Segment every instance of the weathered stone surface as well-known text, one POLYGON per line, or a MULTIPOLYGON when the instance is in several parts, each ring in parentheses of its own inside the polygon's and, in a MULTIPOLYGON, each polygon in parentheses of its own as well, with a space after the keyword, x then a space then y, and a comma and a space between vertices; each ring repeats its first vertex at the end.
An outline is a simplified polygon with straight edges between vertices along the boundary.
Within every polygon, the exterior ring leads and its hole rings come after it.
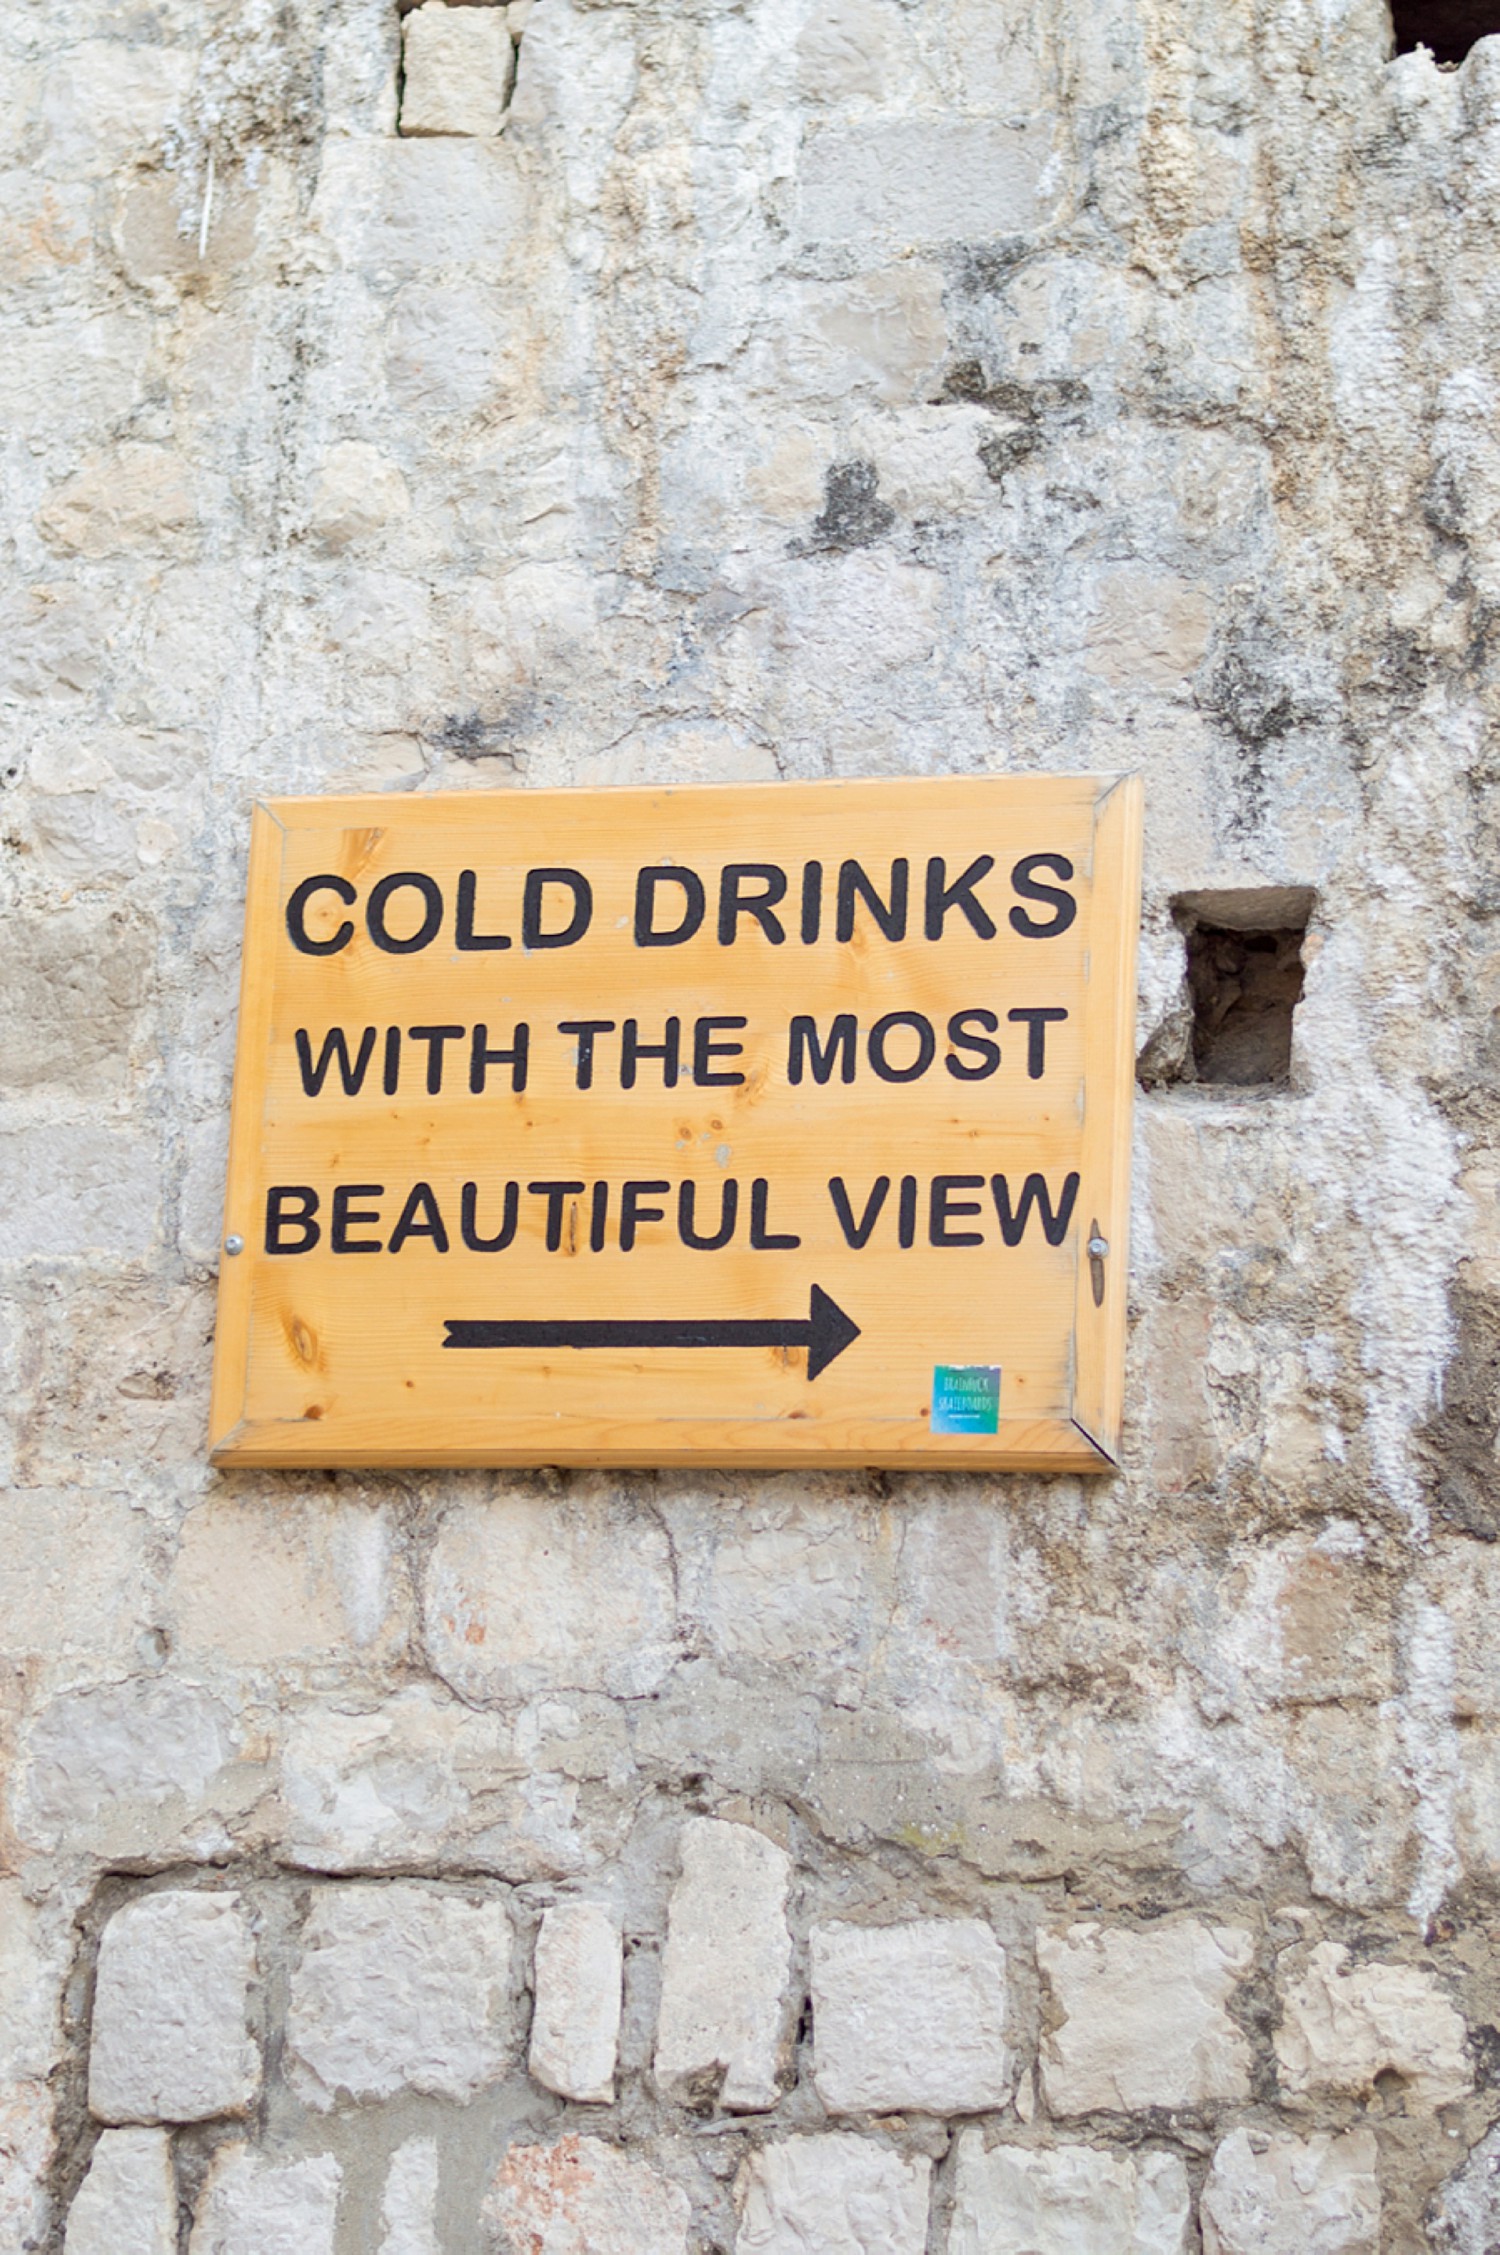
POLYGON ((178 2255, 178 2225, 176 2184, 169 2135, 156 2129, 106 2129, 96 2144, 87 2174, 67 2214, 64 2255, 178 2255))
POLYGON ((690 2208, 686 2193, 643 2160, 633 2159, 599 2138, 568 2136, 549 2146, 513 2146, 502 2161, 484 2205, 484 2220, 498 2255, 686 2255, 690 2208))
MULTIPOLYGON (((309 512, 309 529, 325 551, 336 555, 410 512, 410 498, 406 481, 398 465, 368 442, 349 440, 332 447, 322 463, 312 489, 309 512)), ((466 9, 461 13, 478 14, 480 10, 466 9)))
POLYGON ((159 1852, 189 1833, 199 1853, 223 1842, 223 1818, 255 1790, 235 1779, 236 1735, 232 1715, 223 1702, 174 1677, 149 1675, 61 1694, 40 1709, 24 1741, 16 1800, 17 1828, 32 1846, 51 1851, 66 1841, 73 1849, 107 1857, 159 1852))
POLYGON ((824 2104, 834 2113, 884 2112, 903 2108, 939 2113, 977 2110, 1006 2104, 1015 2078, 1005 2035, 1007 2008, 1005 1954, 989 1928, 976 1920, 932 1920, 880 1928, 831 1923, 812 1930, 811 1959, 815 2082, 824 2104))
POLYGON ((255 2154, 246 2146, 235 2142, 220 2149, 209 2170, 197 2208, 189 2244, 189 2255, 333 2255, 342 2177, 338 2162, 329 2154, 281 2163, 255 2154))
POLYGON ((393 2153, 382 2196, 381 2213, 382 2235, 377 2255, 440 2255, 436 2217, 439 2180, 439 2160, 436 2142, 428 2137, 408 2140, 393 2153))
POLYGON ((1500 2129, 1492 2129, 1440 2188, 1432 2202, 1427 2221, 1432 2245, 1456 2255, 1487 2255, 1500 2240, 1500 2129))
POLYGON ((155 948, 153 934, 140 921, 102 903, 81 904, 19 927, 9 948, 0 982, 0 1091, 10 1095, 58 1086, 75 1099, 113 1093, 128 1085, 132 1064, 144 1061, 143 1037, 155 948))
POLYGON ((772 2107, 778 2098, 783 1998, 790 1971, 791 1939, 784 1912, 792 1865, 784 1850, 750 1827, 697 1817, 685 1823, 681 1837, 682 1870, 669 1907, 653 2071, 663 2093, 688 2104, 717 2099, 726 2108, 752 2110, 772 2107))
POLYGON ((925 2157, 907 2158, 867 2139, 837 2134, 794 2138, 764 2147, 746 2160, 736 2192, 742 2216, 735 2244, 738 2255, 922 2255, 926 2247, 931 2164, 925 2157))
POLYGON ((1038 1936, 1036 1956, 1064 2020, 1042 2037, 1041 2084, 1049 2110, 1059 2115, 1194 2105, 1249 2096, 1249 2044, 1224 2008, 1253 1963, 1252 1938, 1242 1929, 1212 1928, 1193 1920, 1140 1931, 1086 1923, 1038 1936))
POLYGON ((970 2128, 959 2135, 949 2255, 1186 2255, 1192 2206, 1185 2167, 1176 2155, 1159 2152, 1121 2154, 1082 2144, 1033 2149, 1004 2142, 986 2150, 983 2131, 970 2128))
POLYGON ((1238 2129, 1218 2145, 1200 2203, 1205 2255, 1378 2255, 1381 2210, 1376 2139, 1364 2128, 1339 2136, 1317 2135, 1304 2140, 1290 2135, 1238 2129))
POLYGON ((616 2059, 622 2002, 622 1940, 617 1922, 598 1904, 579 1901, 555 1904, 544 1912, 535 1945, 533 2013, 528 2063, 532 2077, 557 2094, 584 2102, 607 2103, 614 2099, 616 2059))
POLYGON ((505 9, 497 6, 446 6, 443 0, 426 0, 407 17, 403 28, 404 80, 401 108, 401 132, 407 135, 493 136, 500 131, 510 83, 513 49, 505 9))
POLYGON ((246 2111, 260 2086, 260 2054, 247 2026, 249 1990, 256 1971, 254 1941, 239 1895, 205 1890, 164 1890, 129 1903, 110 1919, 100 1940, 89 2061, 89 2104, 96 2117, 109 2122, 178 2122, 246 2111))
POLYGON ((464 2100, 502 2074, 512 2055, 509 1996, 512 1932, 505 1904, 395 1882, 327 1888, 314 1896, 292 1981, 287 2030, 294 2085, 311 2106, 327 2110, 341 2098, 385 2099, 404 2089, 464 2100))
POLYGON ((53 548, 95 559, 135 549, 154 554, 185 552, 196 528, 197 509, 186 464, 174 450, 158 445, 128 444, 92 458, 50 498, 37 517, 38 530, 53 548))
POLYGON ((1282 2088, 1296 2096, 1323 2090, 1369 2095, 1380 2075, 1395 2075, 1404 2085, 1407 2108, 1435 2108, 1462 2097, 1472 2086, 1472 2072, 1464 2053, 1465 2024, 1435 1976, 1420 1967, 1376 1962, 1355 1963, 1344 1946, 1324 1942, 1313 1948, 1304 1967, 1283 1982, 1284 2011, 1274 2040, 1282 2088))
POLYGON ((0 2236, 0 2245, 28 2251, 40 2244, 50 2211, 45 2178, 53 2155, 54 2095, 46 2082, 22 2079, 0 2086, 0 2236))
POLYGON ((147 1254, 155 1234, 160 1192, 159 1159, 153 1140, 141 1133, 87 1120, 0 1129, 0 1260, 93 1256, 137 1258, 147 1254))

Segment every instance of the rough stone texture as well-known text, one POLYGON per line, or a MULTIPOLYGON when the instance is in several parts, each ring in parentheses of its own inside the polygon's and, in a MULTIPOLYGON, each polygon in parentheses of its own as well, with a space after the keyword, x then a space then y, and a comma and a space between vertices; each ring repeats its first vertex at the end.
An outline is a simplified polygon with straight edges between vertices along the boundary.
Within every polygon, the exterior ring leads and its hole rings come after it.
POLYGON ((89 2105, 96 2117, 109 2122, 180 2122, 246 2111, 260 2087, 260 2053, 247 2027, 248 1994, 255 1971, 254 1941, 238 1894, 171 1889, 146 1896, 118 1911, 105 1928, 100 1944, 89 2057, 89 2105))
POLYGON ((342 2097, 385 2100, 403 2089, 465 2100, 502 2073, 511 2055, 509 1996, 512 1933, 507 1909, 497 1900, 472 1900, 424 1887, 396 1884, 330 1888, 314 1897, 293 1975, 287 2023, 295 2086, 311 2106, 327 2110, 342 2097))
POLYGON ((1191 2207, 1186 2169, 1178 2155, 1149 2151, 1131 2156, 1080 2144, 1034 2149, 1002 2143, 987 2151, 981 2130, 964 2130, 958 2140, 948 2255, 1186 2255, 1191 2207))
POLYGON ((656 2081, 666 2095, 690 2103, 716 2098, 726 2109, 763 2110, 777 2103, 784 1994, 790 1970, 791 1940, 785 1913, 792 1863, 783 1849, 751 1827, 692 1818, 681 1834, 682 1869, 670 1900, 654 2061, 656 2081))
POLYGON ((393 2154, 383 2190, 380 2215, 381 2231, 378 2255, 441 2255, 437 2232, 436 2216, 439 2182, 439 2155, 433 2139, 410 2139, 393 2154))
POLYGON ((1059 2115, 1194 2105, 1249 2097, 1250 2048, 1225 2007, 1253 1963, 1253 1939, 1244 1931, 1188 1921, 1143 1931, 1086 1924, 1038 1935, 1037 1959, 1063 2018, 1041 2041, 1041 2081, 1048 2107, 1059 2115))
POLYGON ((556 1904, 544 1912, 536 1940, 534 1962, 534 2003, 528 2062, 532 2078, 559 2095, 583 2102, 609 2103, 615 2096, 615 2073, 622 2000, 622 1944, 618 1924, 600 1905, 580 1901, 556 1904))
POLYGON ((810 1939, 815 2078, 820 2098, 833 2113, 882 2112, 905 2108, 934 2112, 970 2112, 1006 2104, 1015 2077, 1005 2037, 1007 2006, 1005 1954, 989 1928, 972 1919, 871 1927, 834 1924, 815 1928, 810 1939))
POLYGON ((1428 2219, 1431 2245, 1455 2255, 1486 2255, 1500 2240, 1500 2129, 1490 2131, 1435 2196, 1428 2219))
POLYGON ((148 2129, 105 2130, 96 2144, 87 2174, 68 2211, 63 2255, 178 2255, 177 2191, 169 2136, 163 2131, 148 2129))
POLYGON ((1217 2147, 1201 2203, 1204 2255, 1377 2255, 1380 2239, 1380 2194, 1376 2175, 1377 2149, 1374 2134, 1362 2128, 1340 2136, 1318 2135, 1304 2141, 1288 2134, 1236 2130, 1217 2147))
POLYGON ((500 132, 510 85, 513 56, 510 28, 504 9, 496 6, 445 5, 445 0, 426 0, 407 17, 403 29, 404 80, 399 124, 404 135, 492 136, 500 132))
POLYGON ((738 2255, 923 2255, 927 2240, 931 2163, 923 2156, 908 2158, 863 2138, 825 2135, 795 2138, 767 2146, 747 2161, 736 2193, 742 2216, 735 2244, 738 2255))
POLYGON ((261 2158, 239 2143, 221 2148, 211 2165, 201 2193, 189 2241, 189 2255, 333 2255, 342 2175, 337 2161, 329 2154, 283 2162, 261 2158))
POLYGON ((642 2160, 625 2157, 617 2148, 591 2137, 568 2136, 549 2146, 515 2146, 504 2158, 485 2202, 484 2219, 499 2255, 686 2255, 689 2202, 683 2191, 642 2160))
POLYGON ((1319 2089, 1369 2095, 1382 2075, 1400 2078, 1409 2107, 1436 2108, 1460 2098, 1472 2087, 1473 2073, 1464 2052, 1465 2022, 1434 1977, 1420 1966, 1375 1963, 1355 1964, 1344 1946, 1324 1942, 1313 1948, 1303 1969, 1285 1983, 1283 2017, 1274 2039, 1279 2073, 1286 2092, 1300 2096, 1319 2089))

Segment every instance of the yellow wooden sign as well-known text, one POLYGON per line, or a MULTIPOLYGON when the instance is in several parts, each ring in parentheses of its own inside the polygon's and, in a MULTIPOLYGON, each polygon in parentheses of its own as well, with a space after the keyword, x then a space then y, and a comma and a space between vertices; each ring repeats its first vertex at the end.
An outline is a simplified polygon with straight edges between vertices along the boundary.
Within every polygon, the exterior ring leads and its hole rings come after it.
POLYGON ((212 1423, 216 1462, 292 1466, 580 1464, 1107 1468, 1117 1449, 1121 1405, 1140 790, 1134 778, 1010 776, 772 786, 294 800, 259 806, 254 819, 212 1423))

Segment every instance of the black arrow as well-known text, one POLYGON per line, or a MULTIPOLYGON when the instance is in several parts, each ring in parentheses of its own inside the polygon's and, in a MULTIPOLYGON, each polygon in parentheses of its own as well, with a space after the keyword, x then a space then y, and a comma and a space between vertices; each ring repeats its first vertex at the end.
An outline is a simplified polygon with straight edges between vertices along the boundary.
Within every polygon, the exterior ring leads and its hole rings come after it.
POLYGON ((577 1349, 636 1347, 708 1348, 712 1347, 807 1346, 807 1378, 811 1382, 860 1335, 860 1329, 816 1283, 811 1287, 810 1314, 806 1320, 486 1320, 447 1319, 444 1348, 475 1349, 558 1347, 577 1349))

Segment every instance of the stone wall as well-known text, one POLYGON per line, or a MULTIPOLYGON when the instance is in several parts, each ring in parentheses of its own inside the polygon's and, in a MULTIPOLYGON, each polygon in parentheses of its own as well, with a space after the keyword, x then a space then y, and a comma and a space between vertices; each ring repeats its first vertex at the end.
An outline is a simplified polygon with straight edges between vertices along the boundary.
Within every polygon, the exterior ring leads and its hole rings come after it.
POLYGON ((578 0, 412 18, 403 95, 397 0, 15 0, 4 16, 5 527, 0 788, 0 1411, 0 2247, 86 2255, 783 2255, 1230 2255, 1492 2249, 1500 2238, 1500 1584, 1495 625, 1500 597, 1500 39, 1449 72, 1391 45, 1380 0, 578 0), (1118 1478, 212 1475, 203 1443, 248 806, 258 793, 1131 766, 1149 801, 1127 1460, 1118 1478), (1286 1086, 1195 1080, 1185 926, 1286 925, 1308 920, 1286 1086))

